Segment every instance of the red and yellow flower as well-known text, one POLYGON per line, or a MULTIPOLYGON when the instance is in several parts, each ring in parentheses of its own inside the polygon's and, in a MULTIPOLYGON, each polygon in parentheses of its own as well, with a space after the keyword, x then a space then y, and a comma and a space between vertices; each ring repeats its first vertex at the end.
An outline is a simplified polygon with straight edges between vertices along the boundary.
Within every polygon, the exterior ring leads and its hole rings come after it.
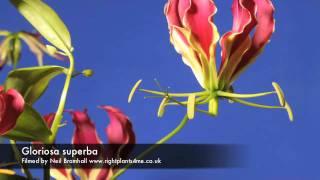
POLYGON ((170 33, 170 39, 175 48, 182 56, 183 61, 191 68, 201 86, 206 89, 213 90, 229 88, 233 82, 244 69, 250 65, 261 52, 270 39, 275 27, 274 15, 274 8, 270 0, 234 0, 232 8, 233 18, 234 16, 232 30, 224 34, 220 40, 220 44, 222 49, 221 56, 221 63, 219 71, 216 70, 216 47, 219 40, 219 34, 213 20, 213 16, 217 13, 217 8, 212 0, 169 0, 165 7, 165 13, 168 22, 170 33))
MULTIPOLYGON (((183 62, 190 67, 197 80, 205 91, 193 93, 172 93, 142 89, 140 91, 151 94, 164 97, 158 112, 163 112, 163 108, 169 105, 180 105, 188 107, 189 118, 193 118, 194 111, 198 111, 208 113, 212 115, 217 115, 219 98, 225 98, 245 105, 262 108, 285 109, 288 111, 290 119, 292 119, 292 112, 288 103, 284 100, 284 96, 279 85, 273 82, 274 90, 275 91, 251 94, 235 94, 232 86, 234 82, 245 69, 254 62, 270 40, 275 28, 274 12, 275 10, 271 0, 233 0, 232 6, 233 22, 232 29, 220 37, 216 26, 214 23, 214 16, 217 12, 217 8, 213 0, 168 0, 165 6, 165 14, 169 28, 170 40, 176 50, 182 57, 183 62), (277 93, 281 106, 271 106, 258 104, 242 100, 246 98, 252 98, 269 95, 277 93), (220 65, 217 64, 216 47, 220 40, 221 52, 220 65), (208 111, 200 110, 194 106, 208 104, 208 111), (176 98, 188 97, 188 101, 179 102, 176 98)), ((142 81, 138 81, 134 87, 130 95, 129 100, 130 101, 134 92, 142 81)))

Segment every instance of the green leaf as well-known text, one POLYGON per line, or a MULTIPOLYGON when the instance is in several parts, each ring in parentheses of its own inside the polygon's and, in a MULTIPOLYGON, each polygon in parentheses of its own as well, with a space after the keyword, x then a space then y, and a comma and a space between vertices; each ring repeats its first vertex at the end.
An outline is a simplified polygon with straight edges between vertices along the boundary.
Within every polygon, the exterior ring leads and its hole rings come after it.
POLYGON ((5 90, 7 90, 11 88, 15 89, 20 92, 23 96, 26 102, 32 105, 36 100, 38 100, 45 91, 47 88, 51 79, 55 77, 60 74, 65 73, 65 71, 67 71, 64 67, 56 66, 43 66, 41 67, 23 68, 14 70, 10 72, 5 82, 5 90))
POLYGON ((66 26, 61 19, 56 13, 56 12, 41 0, 11 0, 12 3, 18 10, 34 27, 45 38, 51 43, 58 48, 67 53, 72 51, 71 39, 70 34, 66 26))
POLYGON ((192 120, 194 118, 195 112, 195 100, 196 96, 193 94, 192 94, 188 97, 187 106, 187 115, 189 120, 192 120))
POLYGON ((18 117, 17 123, 14 129, 7 133, 5 136, 6 137, 13 140, 20 141, 44 141, 51 135, 51 131, 50 130, 47 126, 45 122, 39 113, 33 109, 30 105, 26 104, 25 103, 25 108, 23 113, 18 117))

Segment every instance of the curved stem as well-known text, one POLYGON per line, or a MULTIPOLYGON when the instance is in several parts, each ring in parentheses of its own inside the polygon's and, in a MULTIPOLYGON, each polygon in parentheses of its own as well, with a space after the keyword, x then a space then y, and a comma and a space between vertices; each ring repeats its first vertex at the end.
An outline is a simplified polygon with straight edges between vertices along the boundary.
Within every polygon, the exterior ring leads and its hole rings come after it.
POLYGON ((20 153, 16 145, 16 142, 14 140, 10 140, 10 143, 11 145, 16 159, 19 163, 24 171, 24 172, 26 175, 28 180, 32 180, 33 179, 32 175, 29 170, 27 166, 21 162, 22 158, 20 153))
POLYGON ((168 93, 156 91, 144 89, 139 89, 139 91, 144 92, 151 94, 165 96, 170 95, 168 96, 177 97, 187 97, 191 95, 189 94, 193 94, 197 96, 200 95, 204 95, 208 93, 209 92, 204 91, 200 92, 188 93, 168 93))
POLYGON ((280 106, 276 106, 264 105, 250 102, 235 98, 231 98, 232 101, 245 105, 253 107, 261 108, 270 109, 285 109, 284 107, 280 106))
POLYGON ((260 93, 248 94, 243 94, 231 93, 222 91, 218 91, 216 92, 218 96, 224 97, 235 98, 253 98, 258 97, 265 96, 277 93, 275 91, 267 92, 260 93))
POLYGON ((64 86, 60 99, 59 105, 51 128, 52 135, 49 137, 48 142, 50 144, 52 144, 54 141, 56 137, 61 121, 63 117, 63 113, 67 97, 67 95, 71 80, 74 69, 74 58, 72 54, 70 52, 68 55, 70 64, 64 86))
MULTIPOLYGON (((160 145, 165 143, 175 135, 179 132, 181 131, 181 130, 186 124, 188 120, 188 118, 186 114, 183 119, 177 127, 167 135, 161 139, 155 144, 153 145, 149 148, 136 157, 136 159, 140 159, 142 158, 158 147, 160 145)), ((111 180, 113 180, 115 179, 122 174, 130 167, 134 164, 127 164, 126 166, 115 173, 111 178, 111 180)))

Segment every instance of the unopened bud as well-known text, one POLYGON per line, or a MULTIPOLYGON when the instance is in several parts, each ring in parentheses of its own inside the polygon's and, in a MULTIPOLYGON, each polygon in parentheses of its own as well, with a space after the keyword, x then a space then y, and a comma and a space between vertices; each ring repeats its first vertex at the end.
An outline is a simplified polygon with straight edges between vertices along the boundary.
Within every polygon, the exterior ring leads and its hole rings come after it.
POLYGON ((82 71, 83 76, 87 77, 91 77, 94 73, 94 71, 90 69, 86 69, 82 71))

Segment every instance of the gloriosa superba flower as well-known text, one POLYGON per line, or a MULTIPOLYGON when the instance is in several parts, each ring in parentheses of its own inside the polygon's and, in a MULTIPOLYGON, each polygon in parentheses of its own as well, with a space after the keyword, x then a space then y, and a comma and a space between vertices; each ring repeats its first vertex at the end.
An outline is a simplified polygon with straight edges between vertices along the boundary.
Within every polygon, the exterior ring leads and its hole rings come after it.
MULTIPOLYGON (((142 89, 138 90, 148 93, 164 97, 159 109, 158 115, 162 116, 165 107, 169 105, 180 105, 188 107, 188 118, 192 119, 195 111, 203 112, 212 115, 217 115, 218 107, 218 101, 222 98, 227 99, 231 102, 237 102, 245 105, 262 108, 279 109, 286 109, 289 115, 290 120, 293 120, 293 115, 290 107, 286 100, 280 87, 277 83, 273 82, 274 91, 251 94, 235 94, 232 86, 234 82, 247 67, 254 62, 270 40, 275 28, 274 11, 274 7, 271 0, 233 0, 232 10, 233 18, 233 25, 231 30, 226 33, 220 38, 217 28, 214 23, 213 18, 217 11, 217 8, 212 0, 169 0, 165 6, 165 15, 167 19, 170 35, 170 40, 176 50, 182 57, 184 63, 190 67, 196 78, 204 91, 193 93, 172 93, 142 89), (252 98, 269 95, 276 93, 281 104, 278 106, 274 106, 259 104, 244 100, 247 98, 252 98), (216 46, 220 39, 221 50, 221 63, 219 68, 217 68, 216 59, 216 46), (208 110, 201 110, 197 108, 202 104, 208 104, 208 110), (188 101, 180 101, 176 98, 187 97, 188 101)), ((140 80, 133 89, 130 98, 141 82, 140 80)))

